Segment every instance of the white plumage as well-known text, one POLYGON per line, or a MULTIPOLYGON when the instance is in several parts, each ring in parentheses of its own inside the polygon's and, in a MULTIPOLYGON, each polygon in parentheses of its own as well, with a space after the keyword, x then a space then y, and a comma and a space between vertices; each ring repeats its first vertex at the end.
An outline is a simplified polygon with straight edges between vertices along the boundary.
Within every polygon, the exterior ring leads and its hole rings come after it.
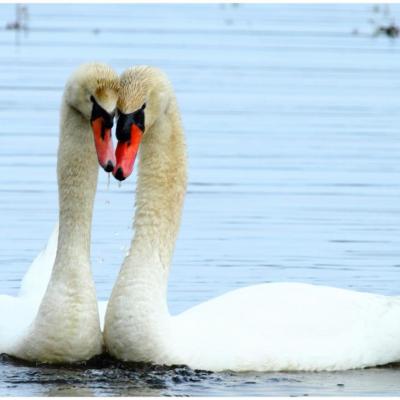
POLYGON ((333 370, 341 370, 380 365, 400 360, 400 299, 322 286, 296 283, 271 283, 257 285, 238 289, 194 307, 179 315, 171 318, 172 330, 178 353, 184 358, 187 364, 197 368, 220 370, 229 369, 239 371, 253 370, 266 371, 288 371, 305 370, 310 371, 333 370))
POLYGON ((58 224, 56 224, 46 246, 38 255, 31 264, 22 280, 18 296, 0 295, 0 353, 10 353, 17 342, 26 335, 29 327, 33 321, 36 315, 50 278, 56 255, 58 235, 58 224))

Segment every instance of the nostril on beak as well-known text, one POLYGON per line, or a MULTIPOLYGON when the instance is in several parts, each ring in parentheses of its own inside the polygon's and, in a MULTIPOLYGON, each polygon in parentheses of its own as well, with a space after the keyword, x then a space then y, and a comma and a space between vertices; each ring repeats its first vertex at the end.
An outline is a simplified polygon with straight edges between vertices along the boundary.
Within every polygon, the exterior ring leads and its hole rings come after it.
POLYGON ((104 168, 105 171, 108 172, 112 172, 114 168, 114 166, 112 162, 112 161, 109 160, 104 168))
POLYGON ((123 171, 121 167, 120 166, 114 174, 114 176, 117 180, 121 181, 125 180, 125 178, 123 174, 123 171))

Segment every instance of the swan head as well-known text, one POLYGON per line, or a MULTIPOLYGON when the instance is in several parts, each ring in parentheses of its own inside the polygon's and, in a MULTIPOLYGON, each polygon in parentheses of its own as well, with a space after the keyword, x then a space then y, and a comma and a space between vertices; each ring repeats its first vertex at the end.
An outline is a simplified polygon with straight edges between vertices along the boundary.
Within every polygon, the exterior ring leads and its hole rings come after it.
POLYGON ((83 116, 91 125, 94 137, 94 141, 99 163, 102 168, 107 172, 111 172, 114 168, 115 164, 115 158, 111 134, 118 97, 119 85, 119 78, 116 72, 112 68, 105 64, 101 63, 91 63, 81 65, 72 75, 66 85, 65 94, 65 99, 68 105, 69 105, 83 116))
POLYGON ((132 173, 135 160, 142 138, 165 113, 168 107, 171 97, 172 89, 168 79, 162 71, 155 67, 143 66, 138 66, 127 69, 120 77, 120 88, 117 106, 118 119, 116 133, 118 141, 116 152, 116 165, 113 172, 114 177, 121 181, 125 179, 132 173))

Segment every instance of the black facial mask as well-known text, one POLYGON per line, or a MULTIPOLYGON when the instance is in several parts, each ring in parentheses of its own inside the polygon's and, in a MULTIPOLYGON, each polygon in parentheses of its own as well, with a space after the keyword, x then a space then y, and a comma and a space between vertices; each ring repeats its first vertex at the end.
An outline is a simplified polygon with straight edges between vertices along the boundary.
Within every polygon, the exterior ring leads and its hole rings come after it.
POLYGON ((145 129, 145 113, 144 115, 145 103, 140 109, 132 113, 126 114, 120 112, 118 117, 116 135, 118 141, 125 142, 129 141, 131 133, 130 131, 131 125, 136 125, 143 133, 145 129))
POLYGON ((115 114, 114 113, 110 114, 105 110, 97 103, 95 98, 92 95, 90 99, 92 101, 93 105, 91 117, 91 121, 93 121, 101 117, 103 119, 104 123, 104 128, 109 129, 113 127, 114 116, 115 114))

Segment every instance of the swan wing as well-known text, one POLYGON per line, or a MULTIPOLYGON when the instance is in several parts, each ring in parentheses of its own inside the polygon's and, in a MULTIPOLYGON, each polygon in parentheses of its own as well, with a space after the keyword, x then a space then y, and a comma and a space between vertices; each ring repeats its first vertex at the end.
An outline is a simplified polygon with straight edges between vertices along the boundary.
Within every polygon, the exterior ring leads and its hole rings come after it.
POLYGON ((18 296, 0 295, 0 353, 9 353, 12 347, 26 332, 36 315, 50 278, 56 254, 58 235, 58 222, 54 228, 45 248, 40 252, 31 264, 24 276, 22 280, 18 296))
POLYGON ((104 326, 106 310, 107 310, 108 301, 104 301, 98 301, 98 306, 100 322, 100 326, 102 331, 104 331, 104 326))
POLYGON ((25 297, 29 298, 33 301, 39 303, 43 297, 49 282, 57 251, 58 231, 58 222, 54 228, 49 238, 46 246, 37 256, 29 267, 22 280, 19 295, 21 297, 25 297))

